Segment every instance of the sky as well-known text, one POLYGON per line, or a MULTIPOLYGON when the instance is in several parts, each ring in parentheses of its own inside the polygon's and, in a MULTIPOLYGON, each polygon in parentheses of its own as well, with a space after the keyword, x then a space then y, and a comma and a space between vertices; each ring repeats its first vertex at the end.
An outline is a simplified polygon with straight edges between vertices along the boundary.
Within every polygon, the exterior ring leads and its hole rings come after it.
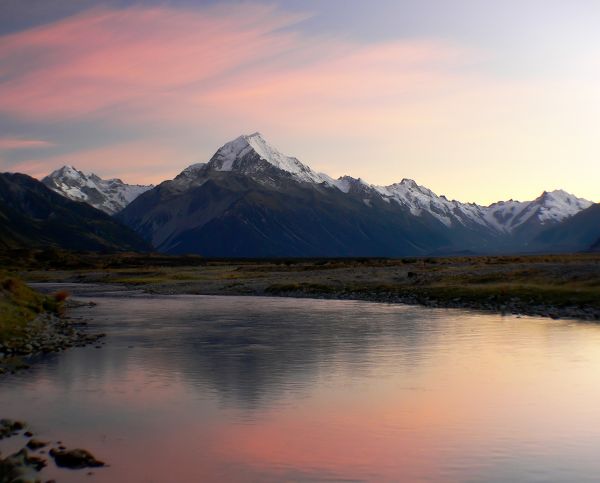
POLYGON ((485 204, 508 199, 531 200, 545 190, 562 189, 599 203, 600 197, 600 3, 596 0, 453 0, 379 0, 179 1, 1 0, 0 5, 0 171, 24 172, 39 178, 66 163, 104 177, 118 177, 129 183, 155 183, 171 178, 192 163, 207 161, 222 144, 238 136, 258 131, 279 150, 330 176, 351 175, 382 186, 408 177, 449 198, 485 204))

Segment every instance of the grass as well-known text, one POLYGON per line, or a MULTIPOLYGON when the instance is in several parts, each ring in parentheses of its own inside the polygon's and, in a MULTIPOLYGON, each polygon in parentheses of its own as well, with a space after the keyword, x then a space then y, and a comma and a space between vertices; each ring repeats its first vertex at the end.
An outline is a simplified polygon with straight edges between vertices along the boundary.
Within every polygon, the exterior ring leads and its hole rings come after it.
POLYGON ((459 298, 465 302, 484 303, 492 300, 496 306, 515 299, 525 304, 586 307, 600 310, 600 254, 585 253, 579 254, 492 256, 402 258, 398 259, 371 258, 307 259, 206 259, 199 257, 133 254, 99 254, 66 252, 30 251, 25 253, 0 254, 0 266, 10 266, 28 280, 55 281, 80 281, 98 283, 119 283, 139 286, 156 293, 259 294, 291 294, 322 295, 351 294, 372 299, 386 299, 387 295, 400 296, 410 295, 418 300, 429 298, 447 302, 459 298))
POLYGON ((273 294, 281 294, 289 292, 300 292, 308 294, 329 294, 337 292, 336 288, 325 284, 300 282, 302 283, 282 283, 269 285, 265 290, 266 293, 273 294))
POLYGON ((34 319, 39 313, 47 312, 60 313, 66 294, 64 293, 59 293, 54 296, 49 296, 43 295, 30 288, 19 278, 0 272, 0 344, 12 337, 20 335, 26 327, 27 323, 34 319))
POLYGON ((561 255, 554 257, 488 257, 464 259, 427 259, 411 261, 406 268, 399 270, 406 263, 381 269, 357 271, 332 279, 314 277, 310 282, 300 282, 292 280, 288 273, 288 280, 275 282, 268 286, 265 291, 272 294, 282 294, 298 292, 315 295, 337 293, 348 293, 371 298, 385 296, 413 297, 418 300, 429 299, 445 302, 456 300, 481 304, 492 302, 497 305, 517 301, 525 304, 536 305, 548 304, 558 307, 587 307, 600 309, 600 260, 598 256, 561 255))

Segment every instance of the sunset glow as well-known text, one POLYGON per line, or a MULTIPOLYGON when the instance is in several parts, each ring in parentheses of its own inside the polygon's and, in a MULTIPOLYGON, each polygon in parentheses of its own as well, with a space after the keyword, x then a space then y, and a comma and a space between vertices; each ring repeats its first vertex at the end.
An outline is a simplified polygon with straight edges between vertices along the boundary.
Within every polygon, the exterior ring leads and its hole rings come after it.
MULTIPOLYGON (((159 4, 106 4, 75 10, 0 33, 0 166, 3 171, 21 171, 40 177, 68 163, 106 177, 120 177, 131 183, 156 183, 174 176, 191 163, 207 161, 219 146, 240 134, 260 131, 276 146, 314 168, 335 177, 347 174, 385 185, 409 177, 441 194, 464 201, 488 203, 501 199, 532 199, 544 190, 561 188, 594 201, 600 201, 596 180, 600 177, 599 148, 596 129, 600 118, 600 65, 595 54, 600 44, 600 36, 591 28, 600 8, 584 1, 570 7, 568 21, 561 22, 562 7, 534 2, 522 10, 509 1, 495 14, 496 30, 482 31, 491 20, 488 14, 462 0, 436 33, 432 33, 427 12, 413 2, 382 2, 382 8, 364 12, 365 19, 347 18, 346 28, 335 22, 333 7, 313 2, 221 2, 217 5, 168 2, 159 4), (540 26, 527 33, 517 28, 524 18, 539 17, 540 26)), ((7 13, 26 15, 16 7, 6 6, 7 13)))

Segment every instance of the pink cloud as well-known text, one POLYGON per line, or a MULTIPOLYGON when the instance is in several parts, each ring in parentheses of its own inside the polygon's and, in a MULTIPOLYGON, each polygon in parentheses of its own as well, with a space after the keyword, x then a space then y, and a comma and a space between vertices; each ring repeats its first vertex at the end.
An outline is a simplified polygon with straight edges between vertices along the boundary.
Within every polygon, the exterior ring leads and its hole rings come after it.
POLYGON ((41 148, 54 146, 54 144, 50 142, 44 140, 19 138, 6 137, 4 138, 0 138, 0 151, 8 151, 24 149, 33 148, 41 148))
POLYGON ((45 119, 57 117, 67 118, 101 113, 108 108, 118 108, 121 115, 136 121, 149 118, 178 122, 199 119, 215 110, 236 111, 240 108, 261 111, 276 108, 280 104, 295 108, 301 105, 322 102, 327 105, 368 102, 443 81, 442 68, 431 69, 435 65, 443 66, 462 61, 463 52, 440 43, 426 42, 404 42, 364 46, 323 38, 310 37, 286 29, 302 18, 260 5, 243 4, 234 8, 217 7, 192 10, 161 8, 97 9, 49 25, 5 37, 0 45, 0 65, 4 65, 2 72, 9 80, 0 86, 0 110, 23 118, 45 119))
POLYGON ((145 101, 150 102, 153 96, 169 96, 175 89, 184 91, 194 85, 201 88, 201 84, 240 67, 284 52, 294 44, 294 34, 273 32, 299 20, 298 16, 277 14, 272 8, 261 6, 239 6, 225 13, 222 8, 205 9, 198 12, 162 8, 113 10, 92 10, 57 23, 4 37, 0 47, 0 65, 4 66, 1 72, 10 79, 0 87, 0 104, 3 111, 24 117, 45 118, 52 116, 78 116, 116 105, 145 101), (22 58, 29 59, 25 66, 22 58))
POLYGON ((398 114, 396 104, 389 101, 410 100, 419 91, 436 89, 449 80, 451 67, 468 62, 473 53, 435 41, 408 41, 367 45, 308 35, 290 29, 304 16, 286 13, 264 5, 244 4, 232 8, 220 7, 187 10, 168 8, 95 9, 52 24, 7 36, 0 45, 0 70, 10 80, 0 85, 0 110, 12 116, 46 122, 99 116, 116 125, 126 125, 142 132, 145 126, 152 126, 151 133, 131 140, 46 158, 45 164, 32 159, 20 162, 16 167, 38 176, 65 162, 106 175, 135 175, 138 182, 159 182, 162 176, 172 176, 189 163, 206 160, 218 146, 204 144, 193 131, 209 131, 222 141, 246 131, 262 130, 275 135, 285 127, 303 133, 322 128, 323 134, 368 120, 377 125, 398 114), (163 134, 168 130, 188 132, 187 140, 163 134))
MULTIPOLYGON (((548 165, 561 166, 566 159, 579 159, 579 174, 587 165, 596 167, 598 95, 596 78, 567 80, 501 78, 485 71, 479 62, 487 53, 435 39, 409 39, 369 43, 306 33, 297 23, 306 17, 258 4, 242 3, 235 5, 186 9, 166 7, 91 10, 58 22, 2 37, 0 44, 0 115, 42 124, 100 120, 123 133, 115 143, 98 137, 82 148, 43 160, 31 159, 12 166, 39 175, 67 162, 104 175, 132 177, 131 182, 157 182, 194 162, 207 160, 220 144, 244 132, 261 131, 284 151, 331 175, 352 174, 377 183, 390 183, 409 176, 441 193, 468 201, 489 202, 508 197, 530 198, 550 186, 560 186, 588 197, 597 198, 594 176, 576 177, 563 186, 564 174, 549 172, 548 165), (502 173, 493 172, 496 166, 504 166, 502 173), (492 191, 487 180, 497 180, 492 191), (512 174, 517 171, 522 174, 517 181, 512 174)), ((25 132, 22 139, 36 136, 25 132)))

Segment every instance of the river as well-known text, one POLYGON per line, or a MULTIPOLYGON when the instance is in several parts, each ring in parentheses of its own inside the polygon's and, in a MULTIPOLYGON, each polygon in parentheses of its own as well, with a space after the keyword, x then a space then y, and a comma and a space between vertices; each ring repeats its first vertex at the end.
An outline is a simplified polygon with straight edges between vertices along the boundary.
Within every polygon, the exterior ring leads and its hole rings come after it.
MULTIPOLYGON (((110 465, 88 472, 60 470, 49 464, 42 477, 60 482, 138 482, 429 481, 434 482, 597 481, 600 470, 600 327, 596 324, 365 302, 282 298, 196 296, 155 296, 87 291, 78 295, 98 305, 71 310, 71 316, 88 320, 90 330, 108 333, 103 346, 72 349, 62 353, 39 357, 31 370, 0 379, 0 416, 28 421, 39 438, 87 449, 110 465)), ((24 438, 2 441, 3 455, 24 438)))

